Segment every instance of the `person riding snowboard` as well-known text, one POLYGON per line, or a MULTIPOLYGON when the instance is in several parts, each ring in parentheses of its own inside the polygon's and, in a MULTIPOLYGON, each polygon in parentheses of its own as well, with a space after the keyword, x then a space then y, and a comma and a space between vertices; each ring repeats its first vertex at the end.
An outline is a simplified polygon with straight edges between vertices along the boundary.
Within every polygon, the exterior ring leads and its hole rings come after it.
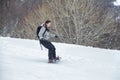
POLYGON ((46 48, 48 49, 48 55, 49 59, 48 57, 48 63, 52 63, 56 61, 57 60, 59 60, 59 57, 56 57, 56 49, 54 45, 49 41, 49 37, 50 38, 54 37, 52 38, 58 38, 58 36, 54 34, 51 33, 49 29, 51 25, 51 21, 50 20, 46 20, 48 21, 45 21, 45 23, 40 25, 39 27, 41 27, 41 28, 38 34, 38 37, 40 41, 40 45, 41 44, 46 48))

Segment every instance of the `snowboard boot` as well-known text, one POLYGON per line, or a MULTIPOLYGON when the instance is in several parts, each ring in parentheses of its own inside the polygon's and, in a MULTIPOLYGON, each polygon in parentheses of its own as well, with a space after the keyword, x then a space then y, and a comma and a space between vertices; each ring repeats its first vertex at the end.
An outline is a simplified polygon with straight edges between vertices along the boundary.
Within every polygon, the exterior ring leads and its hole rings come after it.
POLYGON ((60 60, 60 57, 58 56, 53 60, 58 61, 60 60))
POLYGON ((48 63, 54 63, 54 61, 53 60, 49 60, 48 63))

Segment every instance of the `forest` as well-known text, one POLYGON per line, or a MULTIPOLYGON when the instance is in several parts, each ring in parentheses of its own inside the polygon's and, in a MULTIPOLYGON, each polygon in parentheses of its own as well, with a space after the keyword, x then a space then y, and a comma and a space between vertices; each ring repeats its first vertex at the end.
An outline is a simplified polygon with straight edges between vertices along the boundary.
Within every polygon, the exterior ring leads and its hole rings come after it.
POLYGON ((0 35, 6 37, 22 38, 27 39, 37 39, 36 34, 36 30, 38 26, 48 19, 52 21, 52 25, 51 29, 55 34, 59 36, 59 39, 54 39, 51 41, 66 43, 82 45, 89 46, 104 48, 109 49, 120 49, 120 6, 116 6, 112 3, 116 0, 0 0, 0 35))

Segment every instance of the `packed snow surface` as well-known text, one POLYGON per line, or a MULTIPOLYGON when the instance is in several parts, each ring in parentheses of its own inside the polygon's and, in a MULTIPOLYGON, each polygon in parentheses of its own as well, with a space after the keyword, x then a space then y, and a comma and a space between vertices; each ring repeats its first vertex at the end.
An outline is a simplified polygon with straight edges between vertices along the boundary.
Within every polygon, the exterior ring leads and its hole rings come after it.
POLYGON ((57 55, 61 56, 62 58, 60 62, 55 64, 49 64, 47 58, 48 60, 48 53, 47 49, 43 48, 45 49, 41 50, 38 40, 18 39, 6 37, 0 37, 0 80, 120 80, 120 51, 115 50, 111 50, 95 48, 82 46, 76 45, 67 44, 63 43, 53 43, 56 47, 56 51, 57 55))

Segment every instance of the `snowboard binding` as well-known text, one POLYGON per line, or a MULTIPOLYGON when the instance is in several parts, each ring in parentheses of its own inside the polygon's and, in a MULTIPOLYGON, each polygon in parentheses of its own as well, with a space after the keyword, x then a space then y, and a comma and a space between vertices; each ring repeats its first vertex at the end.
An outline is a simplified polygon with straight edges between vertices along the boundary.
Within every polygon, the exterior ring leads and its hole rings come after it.
POLYGON ((47 63, 55 63, 60 61, 61 57, 57 56, 55 59, 47 61, 49 62, 47 63))

